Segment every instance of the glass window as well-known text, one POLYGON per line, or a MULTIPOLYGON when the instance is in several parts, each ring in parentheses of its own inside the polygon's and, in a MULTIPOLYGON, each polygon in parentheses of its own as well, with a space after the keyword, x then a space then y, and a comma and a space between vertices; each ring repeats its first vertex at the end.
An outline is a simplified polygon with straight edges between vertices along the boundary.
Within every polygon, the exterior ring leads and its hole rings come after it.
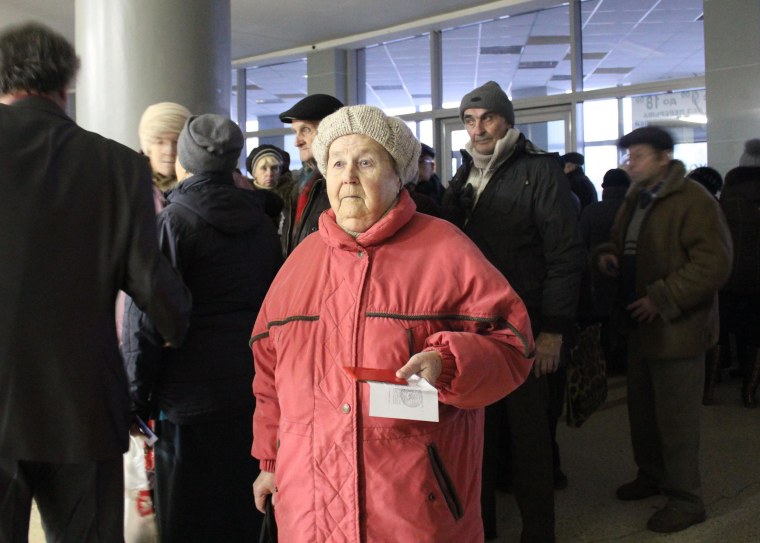
POLYGON ((684 143, 676 144, 673 155, 674 158, 683 162, 687 172, 699 167, 708 165, 707 156, 707 142, 688 142, 684 143))
POLYGON ((669 131, 673 137, 676 144, 674 151, 674 158, 682 160, 688 169, 707 164, 707 118, 705 114, 706 95, 705 88, 687 91, 673 92, 634 96, 623 99, 625 132, 651 124, 659 126, 669 131))
POLYGON ((295 61, 280 63, 264 66, 254 67, 246 69, 246 132, 275 128, 281 128, 285 126, 278 119, 279 114, 287 110, 307 95, 307 67, 306 58, 295 61))
POLYGON ((583 119, 584 141, 587 143, 604 141, 617 140, 619 136, 618 109, 618 99, 606 99, 602 100, 588 101, 583 103, 583 119))
POLYGON ((539 148, 549 152, 555 152, 561 154, 565 154, 565 124, 564 120, 552 120, 527 123, 517 123, 516 126, 524 136, 539 148))
POLYGON ((591 0, 581 3, 584 89, 588 90, 698 76, 705 74, 704 47, 703 0, 680 0, 676 1, 648 0, 591 0))
POLYGON ((558 7, 442 31, 443 83, 443 107, 458 107, 463 95, 490 80, 498 82, 511 98, 516 99, 565 93, 570 91, 570 56, 569 7, 565 5, 558 7))
POLYGON ((237 79, 237 71, 233 69, 231 80, 232 83, 231 88, 230 116, 231 119, 237 122, 237 101, 238 91, 236 83, 237 79))
POLYGON ((619 157, 616 144, 610 144, 606 145, 587 145, 584 150, 584 160, 585 158, 584 170, 587 176, 594 184, 600 196, 602 192, 602 184, 605 173, 609 170, 619 167, 619 157))
POLYGON ((431 110, 430 40, 429 33, 420 36, 393 42, 385 43, 366 48, 365 52, 366 66, 366 103, 380 108, 390 115, 396 115, 431 110))

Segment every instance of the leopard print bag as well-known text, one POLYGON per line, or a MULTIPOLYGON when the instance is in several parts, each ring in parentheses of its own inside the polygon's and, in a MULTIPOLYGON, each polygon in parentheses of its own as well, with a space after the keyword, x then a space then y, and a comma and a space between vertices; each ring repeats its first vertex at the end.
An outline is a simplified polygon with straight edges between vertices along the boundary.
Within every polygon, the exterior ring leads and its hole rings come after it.
POLYGON ((576 345, 571 351, 567 367, 566 422, 569 427, 580 427, 605 401, 607 397, 607 386, 606 367, 600 340, 601 323, 596 323, 580 330, 576 345))

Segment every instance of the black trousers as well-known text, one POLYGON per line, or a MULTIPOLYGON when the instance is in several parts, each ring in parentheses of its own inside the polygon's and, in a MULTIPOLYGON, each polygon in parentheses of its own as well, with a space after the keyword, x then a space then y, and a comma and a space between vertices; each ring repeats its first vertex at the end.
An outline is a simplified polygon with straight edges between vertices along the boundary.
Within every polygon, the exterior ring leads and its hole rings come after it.
POLYGON ((0 458, 0 543, 27 543, 32 499, 37 503, 47 541, 59 543, 110 543, 123 541, 124 499, 123 458, 120 454, 116 459, 105 461, 96 461, 80 464, 60 464, 24 461, 0 458))
POLYGON ((481 505, 486 539, 496 535, 496 512, 494 492, 498 481, 503 481, 506 473, 512 485, 523 524, 521 542, 526 543, 552 543, 555 539, 555 530, 552 443, 549 419, 549 393, 546 377, 536 378, 532 372, 520 387, 505 398, 486 408, 481 505))
POLYGON ((155 505, 161 543, 228 543, 257 541, 263 517, 255 508, 252 491, 252 485, 259 472, 258 461, 251 456, 252 434, 252 414, 208 422, 179 425, 166 420, 156 422, 156 434, 160 437, 155 446, 155 505))
POLYGON ((559 446, 556 438, 557 430, 557 426, 563 412, 566 398, 567 374, 567 365, 561 365, 556 372, 547 375, 549 395, 549 408, 548 413, 553 455, 553 471, 561 470, 561 460, 559 446))

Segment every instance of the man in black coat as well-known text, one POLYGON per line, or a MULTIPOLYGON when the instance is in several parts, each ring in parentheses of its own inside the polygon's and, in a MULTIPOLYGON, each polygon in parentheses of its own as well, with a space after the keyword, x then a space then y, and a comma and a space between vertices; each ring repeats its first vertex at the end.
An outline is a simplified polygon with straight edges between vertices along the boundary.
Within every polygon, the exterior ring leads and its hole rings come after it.
POLYGON ((0 541, 27 541, 32 498, 37 502, 48 541, 123 541, 124 484, 122 455, 128 448, 130 421, 127 379, 118 348, 113 308, 118 290, 126 291, 153 319, 165 343, 180 344, 186 331, 191 300, 188 291, 158 249, 149 163, 129 148, 82 129, 65 114, 68 88, 80 64, 73 47, 64 38, 39 24, 10 28, 0 35, 0 302, 0 541))
POLYGON ((568 483, 559 468, 559 453, 552 437, 561 410, 564 387, 560 362, 563 340, 574 327, 579 286, 585 259, 577 221, 577 213, 557 156, 538 149, 514 127, 515 118, 512 103, 498 84, 491 81, 465 95, 460 104, 460 116, 471 139, 462 152, 463 164, 452 180, 443 199, 444 215, 459 224, 494 266, 500 270, 523 300, 528 310, 536 343, 534 370, 525 383, 503 400, 486 409, 482 504, 486 539, 496 537, 494 489, 499 472, 511 471, 515 495, 523 520, 522 542, 549 543, 554 542, 554 486, 563 487, 568 483), (498 445, 500 441, 508 441, 511 463, 498 445))
POLYGON ((585 162, 585 158, 582 154, 575 152, 571 152, 562 156, 560 159, 563 165, 564 172, 569 180, 571 191, 577 196, 579 203, 581 212, 589 205, 598 201, 598 195, 595 186, 585 174, 583 167, 585 162))
MULTIPOLYGON (((600 274, 591 274, 590 270, 586 270, 583 277, 579 307, 579 319, 584 326, 594 322, 601 322, 601 341, 608 373, 625 373, 626 353, 624 336, 613 330, 609 324, 617 289, 616 281, 600 274)), ((602 186, 602 200, 590 204, 583 210, 580 220, 581 233, 589 255, 595 247, 609 240, 612 226, 616 215, 623 203, 630 184, 630 177, 623 169, 609 169, 604 176, 602 186)))
POLYGON ((124 355, 130 377, 134 409, 145 416, 155 415, 157 436, 155 498, 159 535, 163 543, 198 541, 248 542, 258 539, 262 518, 251 498, 252 485, 259 473, 258 461, 251 457, 254 367, 248 342, 261 304, 283 259, 274 224, 264 212, 268 191, 243 190, 235 186, 232 175, 245 141, 237 124, 218 114, 191 115, 179 136, 176 166, 178 185, 167 194, 167 206, 158 214, 159 245, 187 283, 194 300, 187 339, 180 349, 164 348, 151 339, 155 335, 150 320, 127 299, 124 331, 124 355))

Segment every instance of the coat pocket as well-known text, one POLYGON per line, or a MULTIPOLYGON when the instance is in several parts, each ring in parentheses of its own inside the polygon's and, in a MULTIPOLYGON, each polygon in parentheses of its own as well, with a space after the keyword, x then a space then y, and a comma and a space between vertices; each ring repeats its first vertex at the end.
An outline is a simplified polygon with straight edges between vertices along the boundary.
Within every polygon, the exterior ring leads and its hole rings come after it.
POLYGON ((463 515, 463 509, 453 484, 440 457, 437 447, 433 442, 427 446, 429 458, 433 472, 450 511, 455 520, 459 520, 463 515))

